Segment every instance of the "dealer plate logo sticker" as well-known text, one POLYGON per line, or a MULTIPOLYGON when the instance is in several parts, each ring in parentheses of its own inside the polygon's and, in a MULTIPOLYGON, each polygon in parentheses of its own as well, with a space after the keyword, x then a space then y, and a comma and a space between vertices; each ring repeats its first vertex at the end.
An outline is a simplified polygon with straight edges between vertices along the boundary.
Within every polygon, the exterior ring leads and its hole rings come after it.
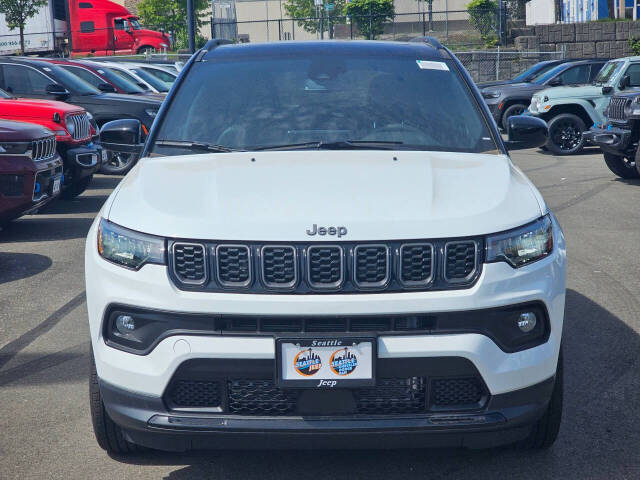
POLYGON ((358 357, 347 347, 346 347, 336 351, 331 355, 329 364, 332 371, 337 375, 344 376, 351 374, 356 368, 358 364, 358 357))
POLYGON ((300 351, 294 358, 294 367, 297 373, 306 376, 311 376, 317 373, 322 368, 322 362, 320 356, 314 352, 311 348, 300 351))

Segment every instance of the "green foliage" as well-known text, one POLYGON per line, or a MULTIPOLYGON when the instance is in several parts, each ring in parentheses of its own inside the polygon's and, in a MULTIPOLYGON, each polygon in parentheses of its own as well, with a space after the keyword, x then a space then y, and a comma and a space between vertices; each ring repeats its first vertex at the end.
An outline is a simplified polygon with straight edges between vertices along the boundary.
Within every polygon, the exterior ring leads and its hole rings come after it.
POLYGON ((346 5, 345 12, 358 27, 359 31, 368 39, 374 39, 383 32, 383 25, 386 21, 394 16, 395 12, 393 0, 352 0, 346 5))
POLYGON ((629 45, 633 56, 640 56, 640 38, 629 38, 629 45))
POLYGON ((344 16, 344 12, 345 0, 327 0, 327 3, 334 3, 334 9, 328 12, 322 12, 323 19, 316 18, 317 12, 314 4, 314 0, 289 0, 283 5, 286 12, 289 17, 297 19, 297 23, 306 31, 313 34, 318 33, 322 29, 326 30, 330 24, 342 23, 342 19, 337 18, 344 16))
POLYGON ((498 14, 497 16, 498 6, 497 0, 472 0, 467 6, 467 10, 469 14, 469 23, 479 32, 486 47, 493 47, 498 43, 497 30, 498 14))
POLYGON ((4 14, 5 16, 7 26, 11 29, 19 28, 20 34, 21 53, 24 53, 24 37, 23 32, 26 21, 34 16, 39 11, 41 7, 47 4, 48 0, 0 0, 0 13, 4 14))
MULTIPOLYGON (((175 44, 175 48, 188 48, 187 0, 141 0, 137 5, 137 11, 144 25, 148 27, 158 29, 162 26, 166 32, 172 32, 173 37, 175 44)), ((198 36, 197 32, 204 26, 210 22, 203 18, 209 6, 208 0, 194 0, 196 31, 196 38, 198 36)), ((195 43, 199 43, 197 38, 195 43)))

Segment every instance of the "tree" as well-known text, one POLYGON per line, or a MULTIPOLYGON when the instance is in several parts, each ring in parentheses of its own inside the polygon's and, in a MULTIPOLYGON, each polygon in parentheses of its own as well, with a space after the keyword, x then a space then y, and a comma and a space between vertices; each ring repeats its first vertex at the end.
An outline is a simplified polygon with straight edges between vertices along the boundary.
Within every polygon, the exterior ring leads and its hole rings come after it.
POLYGON ((344 17, 344 12, 345 0, 329 0, 326 2, 334 4, 334 9, 327 12, 321 11, 321 18, 318 18, 316 7, 313 0, 286 0, 288 1, 283 5, 288 16, 297 20, 298 25, 308 32, 313 34, 321 31, 336 23, 342 23, 340 17, 344 17))
POLYGON ((482 39, 486 46, 494 46, 498 39, 496 31, 497 29, 497 19, 498 3, 494 0, 472 0, 467 6, 467 10, 469 14, 469 23, 479 32, 482 39))
POLYGON ((351 0, 347 5, 344 12, 351 17, 351 20, 355 22, 360 32, 368 39, 374 39, 383 32, 383 25, 386 21, 394 16, 395 12, 393 0, 351 0))
MULTIPOLYGON (((187 5, 187 0, 141 0, 137 5, 137 12, 145 26, 153 27, 157 28, 162 27, 167 31, 172 32, 175 45, 178 48, 186 48, 188 44, 187 5)), ((204 26, 210 22, 204 19, 204 15, 209 6, 208 0, 194 0, 194 4, 196 28, 196 33, 204 26)))
POLYGON ((4 14, 6 23, 10 29, 18 28, 20 37, 20 53, 24 54, 25 49, 24 40, 24 28, 27 20, 35 16, 42 7, 48 3, 48 0, 0 0, 0 13, 4 14))

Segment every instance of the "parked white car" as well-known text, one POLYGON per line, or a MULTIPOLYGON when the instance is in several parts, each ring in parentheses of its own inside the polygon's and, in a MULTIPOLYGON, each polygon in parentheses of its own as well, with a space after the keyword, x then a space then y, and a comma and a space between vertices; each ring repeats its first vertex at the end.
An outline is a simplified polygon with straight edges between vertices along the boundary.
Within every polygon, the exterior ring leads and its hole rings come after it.
POLYGON ((129 80, 133 77, 137 84, 145 87, 155 93, 167 93, 173 84, 165 82, 149 72, 138 67, 137 64, 125 62, 116 62, 106 61, 101 63, 108 67, 113 71, 122 75, 129 80))
MULTIPOLYGON (((89 231, 86 244, 86 290, 91 342, 91 411, 97 442, 111 453, 128 453, 139 445, 166 450, 200 448, 311 447, 462 446, 480 448, 515 442, 534 448, 547 448, 557 439, 562 409, 562 333, 565 299, 566 256, 563 232, 536 188, 511 161, 507 149, 538 147, 546 142, 547 124, 533 117, 512 117, 504 142, 472 80, 452 53, 428 38, 416 43, 384 42, 288 42, 235 46, 212 41, 192 57, 155 121, 138 163, 108 198, 89 231)), ((139 126, 135 120, 118 120, 102 127, 101 143, 138 146, 139 126)))

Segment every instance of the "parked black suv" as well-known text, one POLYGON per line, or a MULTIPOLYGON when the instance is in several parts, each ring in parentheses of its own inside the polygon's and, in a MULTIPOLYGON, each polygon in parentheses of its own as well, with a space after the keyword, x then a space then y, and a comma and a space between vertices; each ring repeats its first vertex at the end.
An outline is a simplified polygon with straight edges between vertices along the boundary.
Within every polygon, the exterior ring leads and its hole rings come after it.
POLYGON ((605 112, 606 121, 604 125, 596 124, 584 134, 585 139, 599 146, 603 152, 605 163, 612 172, 618 176, 625 179, 640 178, 640 160, 638 150, 638 146, 640 138, 640 89, 613 96, 605 112))
MULTIPOLYGON (((84 107, 93 117, 98 126, 113 120, 127 118, 140 120, 145 137, 152 124, 161 104, 161 100, 147 97, 110 93, 104 93, 80 78, 57 65, 45 61, 20 58, 0 57, 0 87, 15 96, 20 97, 38 98, 58 100, 84 107)), ((121 167, 117 173, 125 173, 132 166, 134 158, 128 156, 128 162, 121 167)))
POLYGON ((532 95, 539 91, 550 87, 572 85, 591 84, 602 67, 608 59, 590 59, 585 60, 568 61, 540 74, 529 82, 500 85, 482 88, 482 94, 496 122, 501 128, 506 129, 508 118, 513 115, 521 115, 530 104, 532 95))
POLYGON ((526 83, 531 81, 538 76, 563 63, 570 61, 572 61, 567 59, 563 60, 547 60, 536 63, 525 70, 513 78, 512 79, 495 81, 481 82, 475 84, 481 89, 501 85, 520 83, 524 82, 526 83))

